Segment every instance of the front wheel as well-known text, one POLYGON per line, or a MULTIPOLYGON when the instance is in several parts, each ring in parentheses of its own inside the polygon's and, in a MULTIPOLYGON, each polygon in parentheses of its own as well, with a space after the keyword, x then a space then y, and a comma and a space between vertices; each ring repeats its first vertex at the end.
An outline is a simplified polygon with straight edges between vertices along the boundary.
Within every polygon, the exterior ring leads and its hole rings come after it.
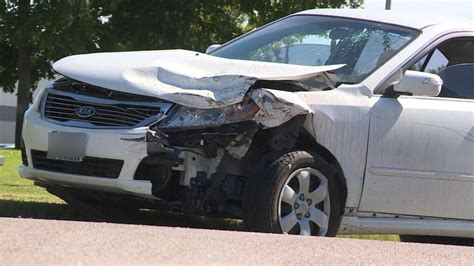
POLYGON ((292 151, 272 154, 263 159, 255 173, 248 181, 246 185, 243 203, 244 211, 244 222, 247 228, 254 231, 321 236, 334 236, 337 232, 341 218, 341 198, 339 186, 337 182, 336 173, 331 166, 321 156, 305 151, 292 151))

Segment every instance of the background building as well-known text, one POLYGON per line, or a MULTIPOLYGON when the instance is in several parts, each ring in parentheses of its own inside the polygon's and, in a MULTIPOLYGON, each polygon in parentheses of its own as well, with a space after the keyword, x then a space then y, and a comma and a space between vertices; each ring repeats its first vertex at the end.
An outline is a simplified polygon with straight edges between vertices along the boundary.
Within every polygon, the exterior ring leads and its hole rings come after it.
POLYGON ((11 93, 5 93, 0 87, 0 144, 9 143, 14 143, 15 137, 15 131, 16 109, 16 104, 17 98, 15 94, 11 93))
MULTIPOLYGON (((17 99, 16 93, 5 93, 1 87, 0 90, 0 144, 14 144, 15 140, 16 109, 17 99)), ((33 100, 40 90, 48 86, 52 83, 52 80, 40 80, 36 89, 33 94, 33 100)))

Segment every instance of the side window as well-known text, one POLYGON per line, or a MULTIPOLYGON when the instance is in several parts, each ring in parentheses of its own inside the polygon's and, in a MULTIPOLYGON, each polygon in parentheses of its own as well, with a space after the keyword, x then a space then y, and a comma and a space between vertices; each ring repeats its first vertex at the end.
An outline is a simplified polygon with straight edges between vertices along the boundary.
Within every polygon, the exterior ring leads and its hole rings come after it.
POLYGON ((410 70, 427 72, 439 75, 443 80, 443 86, 439 97, 474 99, 474 37, 470 37, 468 38, 458 38, 446 41, 437 46, 434 50, 431 51, 411 67, 410 70))
POLYGON ((445 55, 437 48, 431 52, 424 57, 409 69, 412 70, 432 73, 435 74, 439 74, 440 71, 446 68, 449 62, 445 55))

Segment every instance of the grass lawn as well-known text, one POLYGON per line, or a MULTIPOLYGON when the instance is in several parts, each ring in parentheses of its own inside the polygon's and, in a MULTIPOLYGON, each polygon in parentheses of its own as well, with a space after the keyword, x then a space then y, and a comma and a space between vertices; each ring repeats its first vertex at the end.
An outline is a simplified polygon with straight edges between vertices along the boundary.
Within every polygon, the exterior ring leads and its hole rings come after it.
MULTIPOLYGON (((20 178, 18 174, 18 168, 21 163, 20 150, 0 149, 0 155, 5 156, 5 162, 3 166, 0 166, 0 217, 22 217, 48 219, 83 220, 83 218, 74 213, 62 200, 50 194, 43 188, 34 186, 33 181, 20 178)), ((242 230, 242 225, 241 221, 232 219, 223 219, 178 213, 143 210, 134 217, 129 217, 125 220, 121 219, 110 221, 111 222, 142 224, 202 228, 206 228, 228 230, 242 230)), ((341 235, 341 237, 380 240, 399 241, 398 235, 341 235)))
POLYGON ((45 189, 33 185, 33 181, 25 179, 19 177, 18 169, 21 164, 20 150, 4 149, 0 149, 0 155, 5 156, 5 161, 4 166, 0 166, 0 200, 22 201, 27 202, 56 203, 63 203, 63 201, 56 197, 50 194, 45 189))

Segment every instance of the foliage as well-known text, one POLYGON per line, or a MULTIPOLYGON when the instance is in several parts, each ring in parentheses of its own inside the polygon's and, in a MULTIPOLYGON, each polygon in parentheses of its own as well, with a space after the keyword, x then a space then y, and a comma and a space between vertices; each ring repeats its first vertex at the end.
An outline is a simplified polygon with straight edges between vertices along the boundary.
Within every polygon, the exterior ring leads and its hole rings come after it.
MULTIPOLYGON (((223 43, 245 32, 274 20, 305 9, 331 7, 335 8, 346 5, 346 0, 287 0, 283 1, 269 0, 256 1, 252 0, 218 0, 214 1, 182 0, 166 1, 168 0, 145 1, 122 0, 113 2, 108 8, 111 15, 110 19, 105 28, 100 44, 101 48, 108 51, 181 48, 193 50, 204 51, 210 43, 223 43)), ((354 7, 361 4, 353 4, 354 7)))
POLYGON ((105 28, 100 45, 102 49, 115 51, 124 50, 163 49, 174 48, 201 49, 211 41, 217 41, 216 37, 218 34, 221 38, 229 39, 240 33, 238 18, 240 12, 234 8, 232 0, 207 1, 189 0, 181 0, 169 1, 165 0, 143 1, 122 0, 114 2, 109 8, 111 17, 105 28))
POLYGON ((25 48, 31 51, 31 88, 40 78, 51 77, 52 73, 50 63, 65 56, 78 53, 94 50, 94 40, 97 36, 93 33, 95 28, 99 23, 97 11, 92 8, 86 1, 77 0, 63 1, 36 1, 10 0, 0 2, 0 46, 2 50, 0 57, 0 85, 7 91, 13 91, 20 71, 16 71, 20 48, 25 48))
MULTIPOLYGON (((251 0, 241 0, 240 3, 242 13, 246 15, 248 19, 248 23, 246 30, 252 29, 280 18, 288 15, 294 13, 304 10, 318 8, 338 8, 347 5, 347 0, 272 0, 257 1, 251 0)), ((356 3, 352 1, 351 7, 360 7, 364 1, 360 1, 356 3)))

